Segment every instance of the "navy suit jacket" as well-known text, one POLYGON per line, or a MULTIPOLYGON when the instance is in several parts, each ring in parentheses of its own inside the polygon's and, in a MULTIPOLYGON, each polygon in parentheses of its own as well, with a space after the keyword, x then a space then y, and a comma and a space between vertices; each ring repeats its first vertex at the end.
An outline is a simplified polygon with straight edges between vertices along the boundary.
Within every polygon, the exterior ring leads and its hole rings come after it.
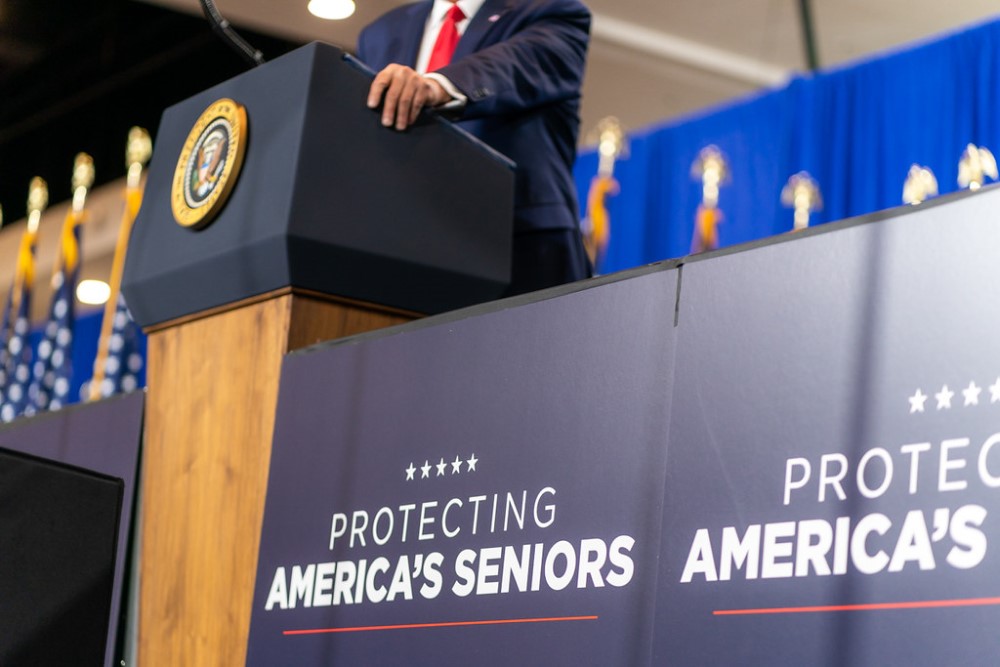
MULTIPOLYGON (((516 162, 515 209, 514 233, 539 230, 576 229, 579 218, 572 170, 578 136, 580 95, 590 24, 590 11, 577 0, 486 0, 462 35, 450 64, 440 70, 469 100, 457 117, 460 126, 516 162)), ((358 57, 377 72, 393 62, 414 67, 432 0, 425 0, 392 10, 365 28, 359 38, 358 57)))

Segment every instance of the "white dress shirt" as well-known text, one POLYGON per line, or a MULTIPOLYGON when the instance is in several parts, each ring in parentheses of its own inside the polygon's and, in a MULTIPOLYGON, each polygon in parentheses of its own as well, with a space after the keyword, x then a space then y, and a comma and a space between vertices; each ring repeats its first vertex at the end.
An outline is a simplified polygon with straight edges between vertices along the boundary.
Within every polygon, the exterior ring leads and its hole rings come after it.
POLYGON ((466 17, 455 24, 460 38, 463 34, 474 16, 486 0, 459 0, 454 3, 449 0, 434 0, 434 4, 426 22, 423 36, 415 67, 416 71, 439 82, 453 99, 444 107, 457 107, 464 106, 468 99, 443 75, 435 73, 425 73, 434 47, 446 15, 453 5, 457 4, 466 17))

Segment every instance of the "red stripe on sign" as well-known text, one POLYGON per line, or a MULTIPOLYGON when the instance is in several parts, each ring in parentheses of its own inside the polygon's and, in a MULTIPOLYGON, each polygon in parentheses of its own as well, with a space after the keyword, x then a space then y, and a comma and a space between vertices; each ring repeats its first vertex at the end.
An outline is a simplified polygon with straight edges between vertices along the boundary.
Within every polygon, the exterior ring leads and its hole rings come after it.
POLYGON ((739 615, 781 614, 800 613, 836 612, 892 610, 907 609, 923 609, 980 606, 1000 605, 1000 597, 982 598, 878 603, 846 605, 839 605, 745 609, 719 610, 712 611, 714 616, 739 615))
POLYGON ((485 625, 495 625, 525 623, 542 623, 580 621, 591 621, 598 620, 599 616, 589 616, 558 617, 544 618, 527 618, 448 622, 373 626, 292 630, 283 630, 283 636, 337 633, 381 631, 389 630, 418 629, 485 625))

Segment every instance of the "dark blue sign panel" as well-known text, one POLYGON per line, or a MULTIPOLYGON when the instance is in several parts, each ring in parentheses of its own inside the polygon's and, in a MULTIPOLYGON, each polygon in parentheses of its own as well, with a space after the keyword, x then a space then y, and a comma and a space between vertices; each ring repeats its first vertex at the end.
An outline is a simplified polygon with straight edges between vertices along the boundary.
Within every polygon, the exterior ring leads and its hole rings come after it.
MULTIPOLYGON (((0 448, 22 453, 99 473, 123 481, 121 515, 119 524, 105 657, 105 665, 112 664, 121 607, 129 533, 135 494, 141 435, 144 396, 141 392, 91 404, 75 406, 61 411, 18 420, 0 430, 0 448)), ((13 503, 17 498, 8 498, 13 503)))
POLYGON ((661 270, 549 300, 322 349, 287 358, 283 372, 253 612, 248 665, 474 665, 641 664, 649 658, 666 458, 663 442, 669 412, 674 344, 675 271, 661 270))
POLYGON ((1000 287, 995 250, 1000 247, 1000 192, 991 192, 891 219, 694 263, 683 268, 656 624, 652 664, 837 665, 996 665, 1000 651, 1000 451, 1000 287))
POLYGON ((994 664, 1000 652, 1000 524, 1000 286, 992 250, 1000 246, 1000 189, 888 218, 720 255, 544 301, 356 341, 292 358, 285 364, 250 643, 249 664, 898 665, 994 664))

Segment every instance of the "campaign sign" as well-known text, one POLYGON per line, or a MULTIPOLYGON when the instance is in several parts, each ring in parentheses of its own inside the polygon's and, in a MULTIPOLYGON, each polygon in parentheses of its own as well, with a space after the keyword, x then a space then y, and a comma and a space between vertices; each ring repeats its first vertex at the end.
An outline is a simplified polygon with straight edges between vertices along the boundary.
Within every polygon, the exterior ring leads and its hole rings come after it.
POLYGON ((288 357, 283 369, 248 651, 247 665, 627 665, 648 661, 659 545, 673 354, 676 271, 661 268, 534 303, 518 302, 408 326, 391 335, 371 335, 288 357))
POLYGON ((1000 277, 998 267, 1000 191, 991 191, 894 218, 692 263, 683 267, 656 624, 652 664, 831 665, 995 665, 1000 658, 1000 438, 1000 277))
MULTIPOLYGON (((95 472, 121 483, 121 514, 118 522, 110 608, 104 654, 104 665, 113 664, 126 570, 125 566, 136 486, 142 423, 144 394, 137 393, 17 420, 0 429, 0 448, 95 472)), ((25 581, 23 585, 51 585, 55 582, 68 582, 67 586, 81 586, 80 598, 93 592, 81 590, 88 582, 82 577, 75 579, 68 572, 54 572, 47 582, 25 581)), ((68 620, 59 616, 60 610, 52 609, 53 626, 41 635, 57 643, 60 635, 51 630, 68 620)), ((13 487, 0 489, 5 502, 16 503, 19 497, 12 494, 13 487)), ((43 528, 54 535, 59 530, 57 525, 43 528)), ((12 629, 8 627, 5 641, 17 643, 10 635, 12 629)), ((72 520, 66 515, 61 520, 72 520)), ((105 530, 103 522, 99 529, 105 530)))

